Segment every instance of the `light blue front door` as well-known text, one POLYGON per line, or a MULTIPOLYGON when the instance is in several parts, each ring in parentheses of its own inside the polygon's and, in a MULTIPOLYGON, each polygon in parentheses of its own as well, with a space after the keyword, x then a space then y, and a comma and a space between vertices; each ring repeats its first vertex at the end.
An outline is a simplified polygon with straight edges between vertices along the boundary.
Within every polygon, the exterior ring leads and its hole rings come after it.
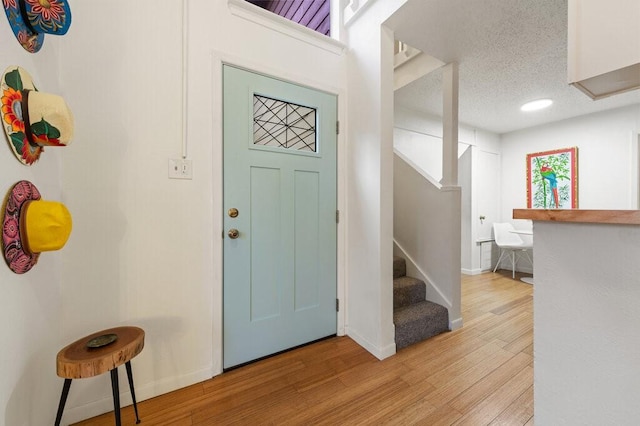
POLYGON ((336 333, 336 116, 336 96, 225 65, 223 73, 224 83, 224 318, 224 367, 228 368, 336 333))

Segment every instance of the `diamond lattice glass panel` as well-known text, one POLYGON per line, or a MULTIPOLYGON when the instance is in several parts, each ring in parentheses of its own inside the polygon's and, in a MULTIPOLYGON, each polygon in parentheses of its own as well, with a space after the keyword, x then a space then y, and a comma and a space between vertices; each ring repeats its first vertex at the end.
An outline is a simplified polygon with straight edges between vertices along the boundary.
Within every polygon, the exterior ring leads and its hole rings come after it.
POLYGON ((300 151, 317 152, 316 141, 316 109, 257 95, 254 95, 254 144, 263 146, 276 147, 300 151))

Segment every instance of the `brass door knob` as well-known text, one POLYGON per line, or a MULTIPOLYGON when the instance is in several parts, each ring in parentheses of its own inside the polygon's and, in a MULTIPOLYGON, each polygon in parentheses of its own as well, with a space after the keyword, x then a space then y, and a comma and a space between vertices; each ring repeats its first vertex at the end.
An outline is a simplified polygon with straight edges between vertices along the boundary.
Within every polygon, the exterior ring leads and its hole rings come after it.
POLYGON ((233 239, 237 239, 238 238, 240 233, 239 232, 237 229, 233 228, 229 230, 228 233, 229 238, 233 239))
POLYGON ((229 217, 234 218, 236 218, 237 217, 239 213, 238 209, 234 208, 230 208, 228 211, 228 213, 229 217))

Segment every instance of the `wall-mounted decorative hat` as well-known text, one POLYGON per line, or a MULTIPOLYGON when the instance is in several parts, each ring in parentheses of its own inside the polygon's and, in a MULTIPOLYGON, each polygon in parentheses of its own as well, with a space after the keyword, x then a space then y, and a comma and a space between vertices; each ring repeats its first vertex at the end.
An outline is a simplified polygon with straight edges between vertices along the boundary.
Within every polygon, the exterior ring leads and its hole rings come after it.
POLYGON ((73 136, 74 129, 72 113, 63 98, 57 95, 37 91, 31 77, 26 70, 17 66, 10 66, 5 72, 0 83, 0 87, 2 91, 1 105, 1 115, 3 127, 10 146, 16 157, 25 165, 30 165, 37 161, 46 146, 65 146, 69 144, 73 136))
POLYGON ((67 0, 3 0, 6 15, 11 26, 15 36, 24 49, 32 53, 39 51, 43 44, 45 34, 60 35, 64 35, 69 29, 71 22, 71 12, 67 0))
POLYGON ((39 191, 31 182, 24 180, 15 184, 7 196, 3 214, 2 241, 4 257, 10 269, 17 274, 27 273, 37 262, 41 252, 59 250, 65 245, 71 232, 72 222, 70 213, 62 203, 42 200, 39 191))

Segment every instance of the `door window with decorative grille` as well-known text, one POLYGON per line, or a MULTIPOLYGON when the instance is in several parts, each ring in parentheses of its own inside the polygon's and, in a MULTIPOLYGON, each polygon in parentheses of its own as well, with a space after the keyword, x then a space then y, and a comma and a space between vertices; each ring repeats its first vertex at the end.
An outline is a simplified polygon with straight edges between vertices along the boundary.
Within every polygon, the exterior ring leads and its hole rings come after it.
POLYGON ((290 150, 308 152, 317 152, 316 133, 316 109, 293 103, 254 94, 253 99, 253 144, 259 146, 272 147, 290 150))

